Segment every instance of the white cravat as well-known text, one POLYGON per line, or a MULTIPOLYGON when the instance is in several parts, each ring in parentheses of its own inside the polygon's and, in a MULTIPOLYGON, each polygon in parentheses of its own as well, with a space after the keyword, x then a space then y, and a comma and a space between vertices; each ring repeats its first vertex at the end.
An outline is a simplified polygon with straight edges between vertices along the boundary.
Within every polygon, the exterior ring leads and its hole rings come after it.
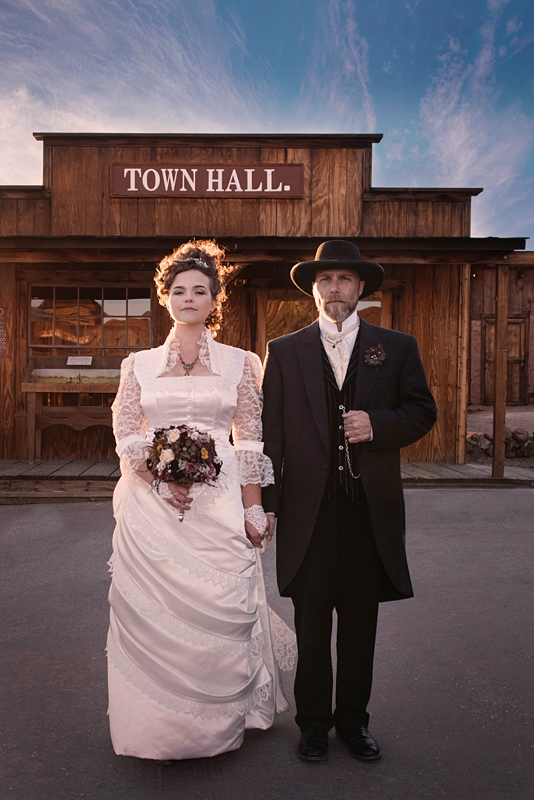
POLYGON ((339 389, 342 388, 354 344, 358 334, 360 322, 356 309, 342 324, 342 331, 338 331, 337 324, 320 313, 319 318, 319 323, 321 338, 330 362, 339 389))

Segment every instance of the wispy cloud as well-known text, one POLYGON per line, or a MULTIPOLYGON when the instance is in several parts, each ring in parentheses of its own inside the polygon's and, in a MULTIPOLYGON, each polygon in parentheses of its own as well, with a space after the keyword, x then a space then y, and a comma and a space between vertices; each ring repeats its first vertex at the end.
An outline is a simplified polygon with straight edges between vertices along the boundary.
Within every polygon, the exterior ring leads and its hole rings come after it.
MULTIPOLYGON (((479 49, 471 59, 457 39, 450 38, 448 49, 439 56, 440 65, 420 104, 418 130, 408 137, 404 132, 394 131, 386 143, 387 153, 383 169, 390 174, 395 167, 398 175, 404 174, 407 185, 476 186, 485 188, 483 194, 473 201, 473 235, 530 235, 532 226, 531 208, 534 197, 534 181, 525 175, 526 163, 534 147, 534 120, 525 115, 517 102, 500 108, 501 87, 498 82, 499 44, 498 30, 502 13, 509 0, 489 0, 487 17, 479 25, 479 49), (419 140, 417 144, 408 151, 408 143, 419 140)), ((515 18, 512 29, 518 30, 521 22, 515 18)))
POLYGON ((40 149, 29 146, 30 130, 167 131, 198 132, 271 129, 273 120, 271 75, 265 70, 266 79, 233 74, 232 52, 246 52, 246 37, 235 15, 230 36, 221 35, 225 27, 218 17, 215 0, 198 0, 193 4, 183 0, 59 0, 4 0, 4 25, 0 33, 0 46, 5 54, 0 72, 0 110, 1 174, 3 183, 28 182, 40 182, 40 149))
POLYGON ((307 130, 368 133, 376 131, 376 114, 370 85, 369 62, 369 45, 367 39, 361 34, 357 20, 355 3, 351 0, 329 0, 320 17, 317 34, 301 88, 301 99, 296 117, 307 130))

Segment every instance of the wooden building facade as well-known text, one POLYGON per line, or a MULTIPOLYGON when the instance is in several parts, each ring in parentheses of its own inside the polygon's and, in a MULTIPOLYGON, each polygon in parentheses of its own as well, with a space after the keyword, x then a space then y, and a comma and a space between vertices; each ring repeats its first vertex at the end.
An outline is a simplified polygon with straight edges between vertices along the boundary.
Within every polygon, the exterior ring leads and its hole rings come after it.
MULTIPOLYGON (((388 189, 372 187, 372 148, 381 135, 34 134, 44 144, 44 185, 0 188, 0 458, 108 458, 115 457, 109 416, 119 362, 129 351, 162 344, 170 326, 168 314, 156 301, 153 282, 155 264, 176 246, 192 237, 214 237, 226 248, 232 271, 225 325, 219 340, 265 354, 266 341, 314 320, 314 304, 292 286, 288 273, 295 262, 312 258, 319 243, 327 238, 353 239, 364 257, 384 264, 386 279, 382 289, 363 304, 361 315, 375 323, 415 334, 440 413, 434 431, 403 454, 408 461, 464 462, 466 412, 469 396, 471 277, 480 268, 492 274, 512 263, 524 263, 524 239, 470 238, 471 199, 480 189, 388 189), (92 356, 99 378, 85 378, 82 361, 92 356), (69 358, 76 363, 69 379, 65 367, 69 358)), ((491 329, 490 301, 484 325, 491 329)))

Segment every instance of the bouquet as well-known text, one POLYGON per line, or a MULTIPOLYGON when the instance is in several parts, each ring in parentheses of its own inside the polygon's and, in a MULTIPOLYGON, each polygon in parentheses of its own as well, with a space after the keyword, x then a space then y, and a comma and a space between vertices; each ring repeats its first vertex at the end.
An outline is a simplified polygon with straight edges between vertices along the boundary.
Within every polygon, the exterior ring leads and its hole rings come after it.
MULTIPOLYGON (((155 429, 153 440, 147 451, 147 467, 154 476, 154 484, 157 490, 161 483, 174 482, 182 486, 189 486, 194 483, 216 484, 223 463, 217 454, 214 441, 210 434, 200 431, 196 428, 184 425, 155 429)), ((183 518, 183 510, 180 516, 183 518)))

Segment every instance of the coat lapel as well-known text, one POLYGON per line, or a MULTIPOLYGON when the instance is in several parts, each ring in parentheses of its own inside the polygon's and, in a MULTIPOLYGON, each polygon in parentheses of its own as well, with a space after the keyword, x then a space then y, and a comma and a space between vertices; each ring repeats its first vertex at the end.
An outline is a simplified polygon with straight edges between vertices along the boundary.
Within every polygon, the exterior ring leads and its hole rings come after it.
POLYGON ((329 451, 329 428, 327 404, 323 367, 319 325, 315 322, 307 328, 303 334, 296 342, 298 357, 306 390, 312 411, 321 439, 327 451, 329 451))
POLYGON ((360 318, 360 332, 359 330, 360 344, 359 361, 354 402, 355 409, 360 410, 365 410, 375 382, 378 371, 378 367, 373 367, 365 364, 364 359, 365 354, 370 347, 378 345, 379 341, 375 328, 360 318))

